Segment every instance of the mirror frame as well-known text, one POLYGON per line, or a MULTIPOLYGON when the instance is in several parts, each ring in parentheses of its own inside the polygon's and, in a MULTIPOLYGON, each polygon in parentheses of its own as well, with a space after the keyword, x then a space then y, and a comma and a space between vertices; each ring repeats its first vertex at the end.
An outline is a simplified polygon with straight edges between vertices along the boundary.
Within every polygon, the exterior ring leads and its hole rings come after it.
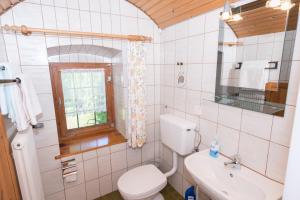
MULTIPOLYGON (((245 92, 249 92, 249 95, 260 96, 265 97, 265 91, 263 90, 245 88, 221 85, 221 81, 223 61, 223 55, 224 27, 226 22, 220 19, 219 29, 219 33, 217 61, 216 79, 215 96, 215 102, 220 104, 227 105, 244 109, 267 114, 279 116, 283 117, 284 115, 286 103, 286 98, 288 94, 288 87, 285 98, 284 104, 277 103, 266 101, 264 97, 264 99, 259 99, 259 101, 248 98, 240 98, 239 95, 241 91, 245 92)), ((296 32, 293 39, 292 46, 287 47, 286 39, 287 35, 288 28, 288 24, 291 23, 291 17, 290 13, 292 9, 297 9, 292 11, 297 13, 297 20, 295 28, 289 29, 297 31, 298 18, 299 14, 299 1, 297 1, 295 6, 289 11, 287 11, 287 16, 283 48, 282 56, 285 51, 290 51, 290 59, 288 59, 288 68, 287 72, 286 77, 290 77, 291 66, 294 49, 296 36, 296 32)), ((233 14, 235 10, 240 10, 239 6, 238 8, 233 8, 233 14)), ((280 68, 280 73, 279 77, 282 76, 282 68, 280 68)), ((289 83, 290 78, 288 78, 287 83, 289 83)), ((251 4, 256 3, 252 2, 251 4)))

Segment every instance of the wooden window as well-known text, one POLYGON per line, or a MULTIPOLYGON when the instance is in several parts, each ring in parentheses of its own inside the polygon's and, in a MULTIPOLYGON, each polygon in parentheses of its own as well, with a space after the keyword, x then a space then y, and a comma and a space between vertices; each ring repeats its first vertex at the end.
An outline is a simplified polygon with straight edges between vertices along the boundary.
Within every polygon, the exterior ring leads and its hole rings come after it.
POLYGON ((52 86, 54 102, 55 106, 56 118, 60 141, 62 142, 71 139, 114 131, 114 108, 112 74, 111 64, 97 63, 51 63, 50 67, 52 86))

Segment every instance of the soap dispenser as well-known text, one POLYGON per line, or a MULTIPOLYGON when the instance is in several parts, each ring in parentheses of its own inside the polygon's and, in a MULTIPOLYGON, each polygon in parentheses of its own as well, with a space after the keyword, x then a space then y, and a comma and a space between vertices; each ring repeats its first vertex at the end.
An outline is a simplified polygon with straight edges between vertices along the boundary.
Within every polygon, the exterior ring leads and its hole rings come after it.
POLYGON ((219 147, 218 140, 216 139, 214 140, 213 140, 210 147, 210 151, 209 153, 211 157, 216 158, 219 156, 219 147))

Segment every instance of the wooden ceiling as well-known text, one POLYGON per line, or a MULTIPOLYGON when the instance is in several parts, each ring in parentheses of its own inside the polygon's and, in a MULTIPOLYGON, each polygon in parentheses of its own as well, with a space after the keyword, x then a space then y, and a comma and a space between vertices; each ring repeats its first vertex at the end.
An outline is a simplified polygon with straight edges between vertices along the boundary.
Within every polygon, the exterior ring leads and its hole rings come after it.
POLYGON ((227 23, 231 28, 235 34, 238 38, 256 35, 269 34, 267 33, 281 32, 285 30, 286 19, 287 13, 281 10, 276 10, 264 7, 246 12, 242 12, 243 20, 236 22, 227 22, 227 23))
MULTIPOLYGON (((242 6, 242 12, 243 20, 236 22, 231 21, 227 23, 231 28, 238 38, 250 36, 266 34, 285 31, 286 29, 286 24, 287 12, 279 9, 266 8, 265 3, 261 3, 264 1, 258 1, 248 5, 242 6), (256 3, 256 8, 255 6, 256 3)), ((295 30, 297 26, 297 22, 299 9, 299 0, 296 0, 296 6, 291 9, 288 21, 287 30, 295 30)))
MULTIPOLYGON (((224 0, 127 0, 131 3, 143 11, 162 29, 190 18, 220 7, 224 6, 224 0)), ((234 2, 237 0, 231 0, 228 2, 234 2)))
POLYGON ((2 14, 10 8, 20 2, 24 0, 0 0, 0 15, 2 14))

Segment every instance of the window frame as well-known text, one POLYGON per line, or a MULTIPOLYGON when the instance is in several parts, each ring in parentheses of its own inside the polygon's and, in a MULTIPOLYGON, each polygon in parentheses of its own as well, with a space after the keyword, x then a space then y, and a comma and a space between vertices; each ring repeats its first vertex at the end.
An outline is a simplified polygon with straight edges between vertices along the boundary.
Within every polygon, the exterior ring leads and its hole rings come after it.
POLYGON ((59 141, 62 142, 68 141, 73 139, 77 139, 87 137, 94 135, 104 134, 106 133, 115 131, 115 119, 114 100, 114 96, 112 76, 112 67, 111 63, 50 63, 49 65, 51 81, 55 110, 57 129, 59 137, 59 141), (101 124, 85 127, 67 130, 67 124, 65 114, 65 110, 63 92, 61 76, 61 71, 65 69, 104 69, 105 73, 105 86, 106 96, 107 118, 107 123, 101 124))

